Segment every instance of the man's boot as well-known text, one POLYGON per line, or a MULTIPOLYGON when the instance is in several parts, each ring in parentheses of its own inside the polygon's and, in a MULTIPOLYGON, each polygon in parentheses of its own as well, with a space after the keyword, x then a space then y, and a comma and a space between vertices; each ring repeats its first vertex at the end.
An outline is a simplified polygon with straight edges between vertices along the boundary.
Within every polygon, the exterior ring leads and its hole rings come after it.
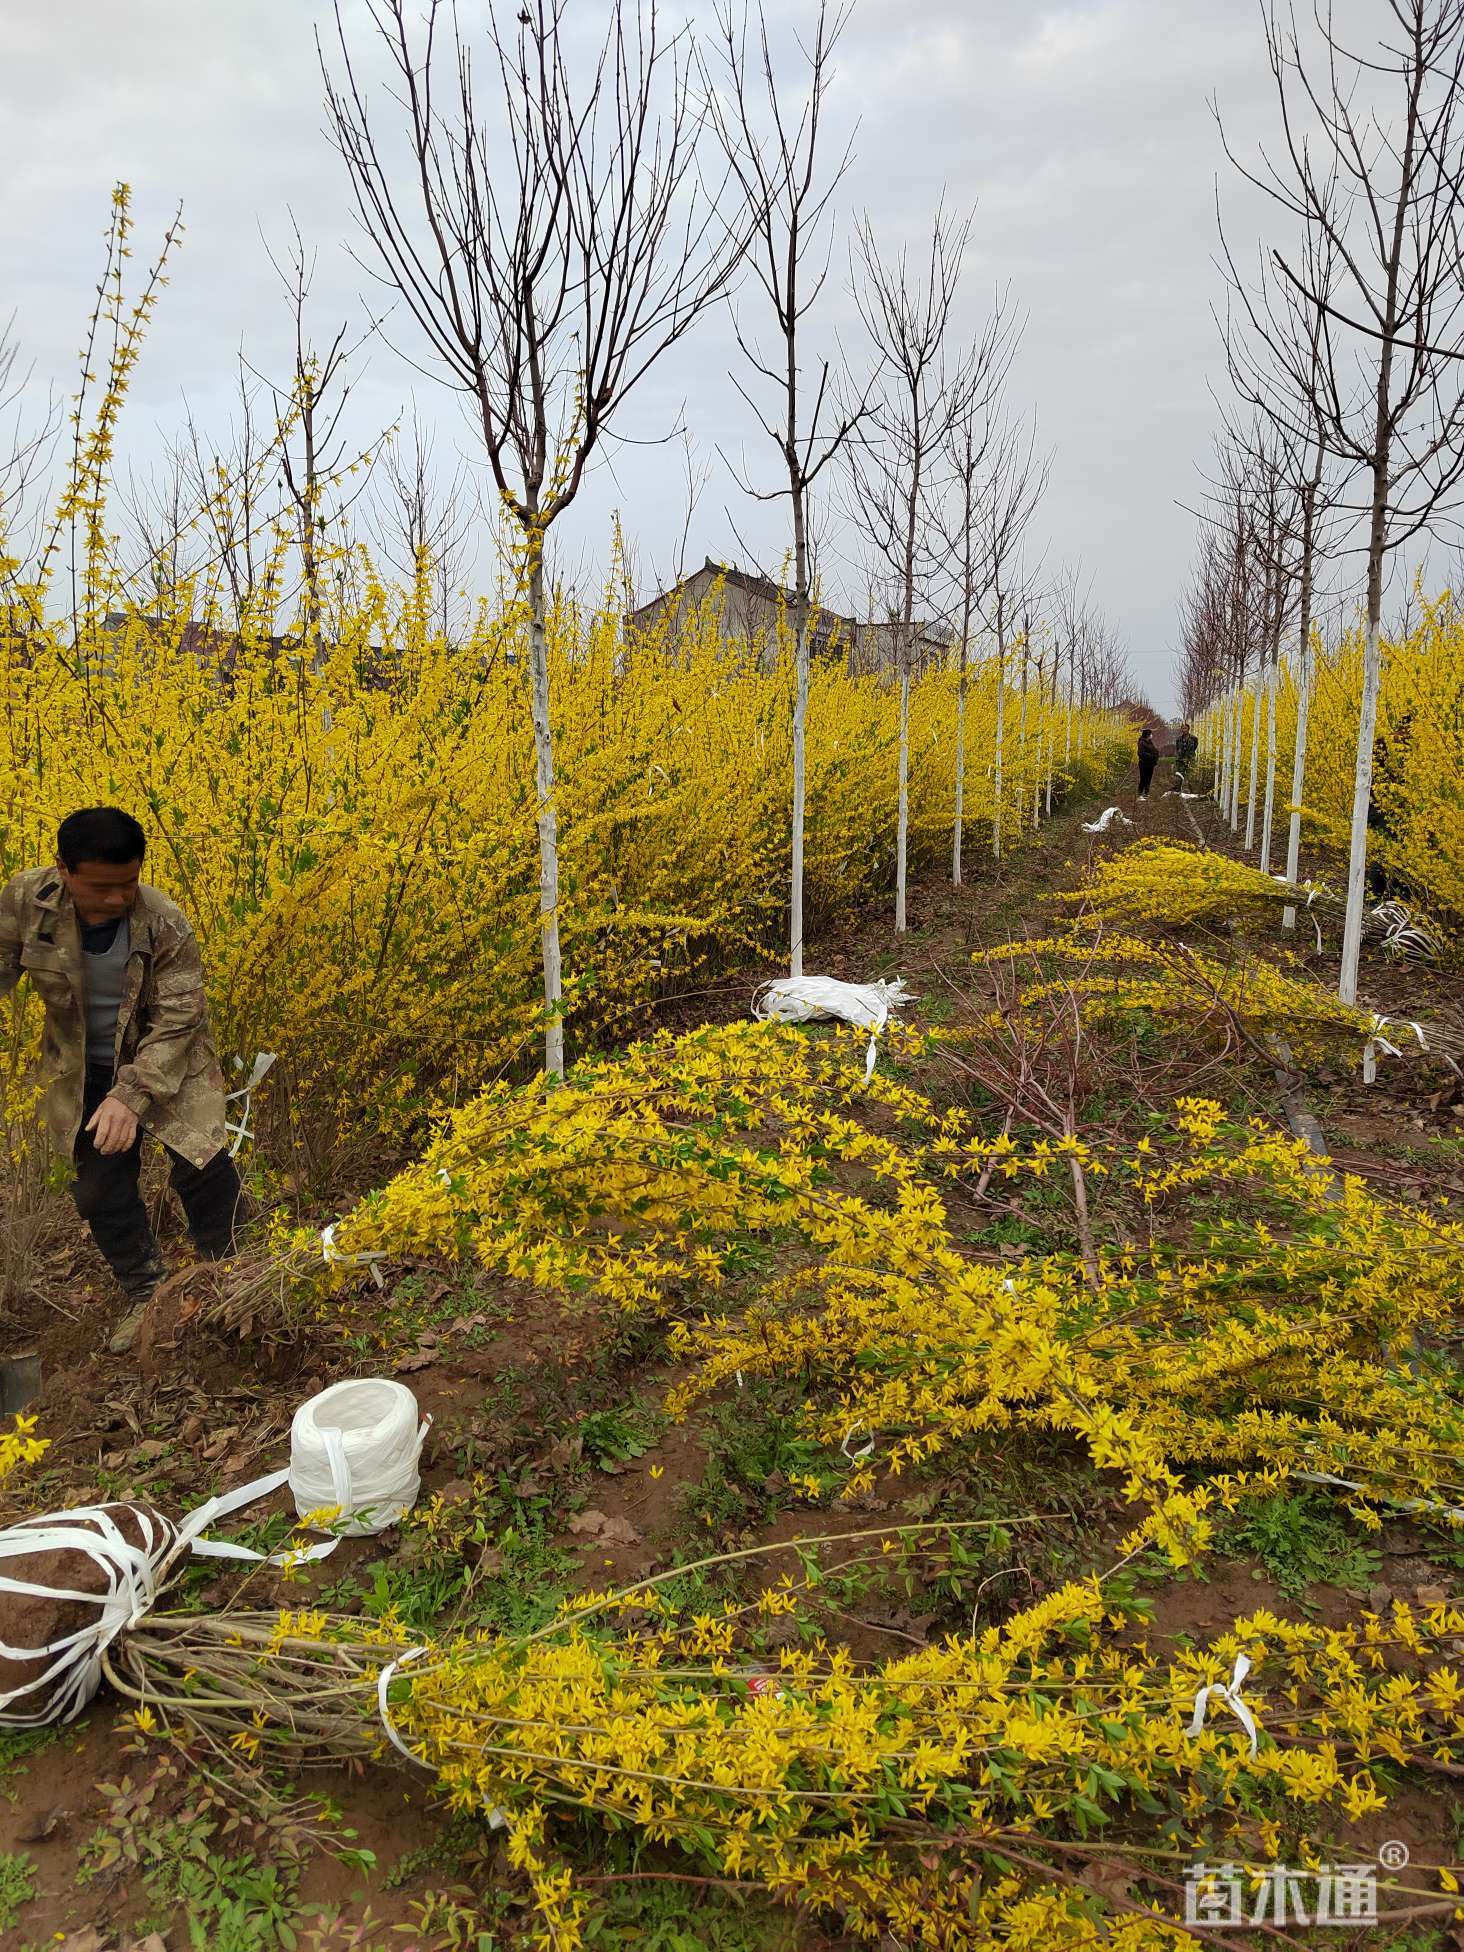
POLYGON ((116 1355, 129 1354, 135 1342, 154 1292, 166 1273, 165 1265, 154 1249, 149 1261, 135 1272, 130 1271, 122 1286, 131 1305, 107 1343, 109 1352, 116 1355))

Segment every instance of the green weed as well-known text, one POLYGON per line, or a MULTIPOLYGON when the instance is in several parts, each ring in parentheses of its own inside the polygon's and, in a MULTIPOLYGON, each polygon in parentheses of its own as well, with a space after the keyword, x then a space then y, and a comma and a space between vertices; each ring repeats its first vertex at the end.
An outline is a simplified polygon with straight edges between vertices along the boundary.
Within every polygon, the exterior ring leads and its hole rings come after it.
POLYGON ((1312 1586, 1326 1583, 1351 1592, 1364 1592, 1377 1577, 1382 1562, 1378 1551, 1361 1539, 1333 1503, 1310 1493, 1278 1493, 1261 1500, 1242 1515, 1223 1543, 1232 1556, 1254 1555, 1280 1590, 1291 1599, 1304 1600, 1312 1586))
POLYGON ((28 1853, 0 1853, 0 1930, 8 1931, 17 1924, 21 1910, 35 1894, 34 1870, 28 1853))

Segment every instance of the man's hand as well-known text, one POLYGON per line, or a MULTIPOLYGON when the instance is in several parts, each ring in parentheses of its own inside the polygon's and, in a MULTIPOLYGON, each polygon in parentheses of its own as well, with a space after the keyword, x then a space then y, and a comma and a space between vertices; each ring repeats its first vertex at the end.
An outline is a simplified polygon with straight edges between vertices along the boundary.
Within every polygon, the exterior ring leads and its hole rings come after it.
POLYGON ((92 1136, 95 1149, 100 1155, 113 1155, 128 1151, 136 1140, 140 1124, 135 1114, 117 1097, 108 1095, 87 1123, 86 1130, 92 1136))

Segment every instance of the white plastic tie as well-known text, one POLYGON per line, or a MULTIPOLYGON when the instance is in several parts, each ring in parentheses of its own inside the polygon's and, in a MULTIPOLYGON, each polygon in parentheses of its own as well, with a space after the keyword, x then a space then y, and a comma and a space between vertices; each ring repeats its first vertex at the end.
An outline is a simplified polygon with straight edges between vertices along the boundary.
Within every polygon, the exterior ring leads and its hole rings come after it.
MULTIPOLYGON (((377 1696, 379 1715, 383 1729, 389 1741, 406 1759, 420 1766, 432 1767, 413 1753, 397 1732, 390 1711, 389 1690, 391 1681, 397 1671, 416 1659, 429 1653, 430 1649, 420 1646, 409 1649, 389 1662, 380 1672, 377 1682, 377 1696)), ((484 1812, 490 1828, 496 1830, 506 1827, 507 1820, 505 1813, 495 1806, 487 1806, 484 1812)))
MULTIPOLYGON (((257 1089, 276 1061, 276 1053, 260 1051, 256 1055, 248 1076, 242 1085, 225 1095, 225 1107, 237 1100, 242 1100, 236 1124, 226 1121, 225 1130, 234 1137, 229 1152, 231 1157, 236 1157, 245 1141, 253 1136, 248 1123, 253 1092, 257 1089)), ((235 1058, 235 1069, 242 1069, 242 1060, 235 1058)))
POLYGON ((872 1434, 864 1444, 855 1449, 850 1448, 851 1442, 858 1432, 869 1427, 861 1421, 856 1421, 845 1433, 840 1445, 841 1454, 852 1463, 860 1462, 872 1455, 875 1447, 874 1438, 872 1434))
POLYGON ((376 1250, 348 1252, 338 1247, 335 1239, 338 1223, 331 1223, 320 1233, 322 1257, 327 1264, 361 1266, 368 1268, 377 1287, 384 1288, 385 1284, 380 1265, 387 1257, 384 1253, 376 1250))
POLYGON ((1247 1736, 1251 1758, 1255 1759, 1258 1749, 1258 1730, 1253 1716, 1240 1691, 1252 1665, 1248 1656, 1238 1653, 1229 1683, 1215 1682, 1201 1687, 1196 1696, 1192 1717, 1187 1732, 1191 1738, 1198 1736, 1204 1727, 1209 1704, 1213 1700, 1220 1701, 1230 1708, 1247 1736))

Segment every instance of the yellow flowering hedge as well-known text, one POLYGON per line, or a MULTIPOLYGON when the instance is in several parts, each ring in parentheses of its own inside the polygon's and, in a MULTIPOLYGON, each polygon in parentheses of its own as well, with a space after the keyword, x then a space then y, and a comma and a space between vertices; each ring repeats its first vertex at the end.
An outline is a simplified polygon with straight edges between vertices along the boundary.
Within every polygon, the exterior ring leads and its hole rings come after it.
MULTIPOLYGON (((1369 855, 1431 915, 1464 920, 1464 611, 1453 592, 1437 599, 1423 602, 1421 618, 1407 637, 1385 643, 1379 708, 1374 799, 1377 819, 1369 831, 1369 855)), ((1303 839, 1345 859, 1350 842, 1354 768, 1362 677, 1362 637, 1354 629, 1331 651, 1315 640, 1315 677, 1310 704, 1303 806, 1303 839)), ((1295 671, 1284 668, 1277 696, 1277 828, 1284 837, 1290 795, 1298 703, 1295 671)), ((1241 799, 1246 804, 1254 712, 1261 711, 1257 805, 1263 801, 1266 754, 1266 701, 1247 694, 1243 702, 1241 799)), ((1219 753, 1219 721, 1213 713, 1201 726, 1210 758, 1219 753)))
MULTIPOLYGON (((214 1016, 226 1060, 275 1050, 277 1079, 261 1093, 262 1132, 286 1101, 325 1144, 351 1133, 403 1136, 437 1094, 462 1098, 534 1051, 541 1022, 533 771, 522 619, 514 605, 482 614, 467 641, 454 647, 426 630, 423 604, 358 565, 361 596, 318 666, 256 632, 231 651, 229 675, 181 649, 191 596, 160 621, 134 614, 73 652, 58 633, 0 629, 0 679, 8 704, 0 729, 0 870, 52 859, 57 820, 76 805, 115 801, 135 811, 150 832, 149 877, 186 907, 201 936, 214 1016)), ((723 640, 712 608, 680 619, 677 635, 625 639, 615 602, 591 613, 561 602, 551 621, 568 1008, 574 1029, 620 1040, 653 998, 699 987, 719 968, 779 952, 786 935, 792 680, 786 644, 762 660, 723 640)), ((814 668, 808 724, 807 918, 810 928, 831 923, 893 879, 898 694, 892 686, 823 661, 814 668)), ((911 866, 919 872, 945 856, 954 806, 954 677, 936 672, 915 685, 911 708, 911 866)), ((993 814, 989 732, 995 717, 994 678, 978 672, 967 704, 969 853, 993 814)), ((1008 832, 1066 727, 1048 705, 1029 704, 1026 746, 1010 735, 1003 778, 1008 832)), ((1066 779, 1100 777, 1114 756, 1108 723, 1090 715, 1066 779)))
POLYGON ((1183 1564, 1210 1540, 1213 1510, 1301 1471, 1345 1479, 1374 1523, 1373 1503, 1449 1509, 1457 1500, 1464 1399, 1447 1363, 1398 1364, 1413 1337, 1455 1327, 1464 1297, 1464 1226, 1319 1172, 1307 1146, 1261 1121, 1233 1127, 1211 1100, 1180 1100, 1166 1128, 1132 1146, 983 1136, 960 1109, 941 1111, 907 1083, 878 1074, 866 1094, 858 1038, 750 1022, 651 1041, 575 1072, 559 1090, 500 1086, 457 1115, 419 1161, 356 1207, 336 1230, 343 1255, 465 1254, 566 1296, 677 1314, 672 1345, 689 1371, 670 1399, 676 1413, 743 1374, 804 1379, 807 1430, 833 1453, 858 1428, 874 1443, 873 1456, 844 1480, 851 1491, 954 1446, 1020 1428, 1066 1433, 1147 1509, 1134 1540, 1152 1539, 1183 1564), (993 1172, 1001 1182, 1062 1184, 1075 1166, 1122 1240, 1090 1268, 1073 1252, 994 1265, 963 1254, 948 1221, 944 1195, 993 1172), (789 1271, 748 1295, 735 1283, 749 1239, 777 1232, 789 1271), (1168 1245, 1165 1219, 1177 1208, 1195 1232, 1183 1252, 1168 1245))

